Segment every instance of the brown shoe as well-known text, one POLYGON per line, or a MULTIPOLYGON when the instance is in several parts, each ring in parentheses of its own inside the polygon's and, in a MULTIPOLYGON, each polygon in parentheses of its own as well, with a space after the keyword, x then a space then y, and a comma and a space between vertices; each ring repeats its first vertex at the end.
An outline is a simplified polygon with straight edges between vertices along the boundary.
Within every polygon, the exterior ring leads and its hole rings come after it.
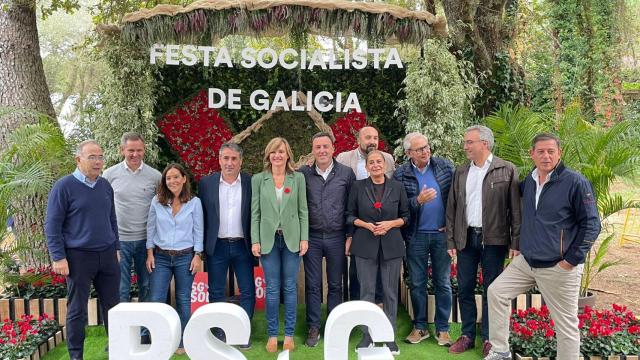
POLYGON ((293 338, 294 337, 285 336, 284 340, 283 349, 284 350, 289 350, 291 353, 295 348, 295 344, 293 338))
POLYGON ((437 332, 436 335, 436 337, 438 345, 443 346, 450 346, 451 344, 451 340, 450 336, 448 332, 437 332))
POLYGON ((266 348, 266 351, 270 353, 274 353, 278 351, 278 341, 277 337, 269 337, 268 341, 265 348, 266 348))
POLYGON ((405 342, 408 343, 413 344, 417 344, 426 339, 429 338, 430 335, 427 330, 423 330, 415 328, 413 328, 412 332, 405 338, 405 342))
POLYGON ((489 340, 485 340, 483 343, 483 358, 489 357, 487 356, 489 355, 491 348, 492 350, 492 345, 489 340))
POLYGON ((472 348, 475 346, 473 340, 471 340, 468 336, 464 335, 461 335, 456 342, 451 345, 449 349, 449 353, 455 354, 459 354, 464 352, 472 348))
POLYGON ((186 352, 184 348, 179 348, 175 351, 175 355, 182 355, 186 354, 186 352))

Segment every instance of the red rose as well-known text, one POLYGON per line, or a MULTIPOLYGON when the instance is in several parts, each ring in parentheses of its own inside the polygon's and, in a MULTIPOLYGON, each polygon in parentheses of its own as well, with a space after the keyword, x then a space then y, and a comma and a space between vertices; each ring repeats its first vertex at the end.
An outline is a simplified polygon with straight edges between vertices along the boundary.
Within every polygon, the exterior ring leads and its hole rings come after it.
POLYGON ((285 195, 286 194, 289 194, 291 192, 290 188, 286 187, 284 190, 285 195))
POLYGON ((379 209, 381 209, 382 205, 382 203, 378 201, 379 202, 375 202, 374 204, 374 208, 379 209))

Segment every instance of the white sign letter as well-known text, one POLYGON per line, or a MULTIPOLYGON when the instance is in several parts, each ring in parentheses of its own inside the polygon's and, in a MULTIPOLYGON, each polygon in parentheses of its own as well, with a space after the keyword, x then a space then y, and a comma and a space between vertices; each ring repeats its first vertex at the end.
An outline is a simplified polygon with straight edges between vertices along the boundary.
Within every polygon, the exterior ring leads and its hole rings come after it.
POLYGON ((226 94, 221 89, 215 88, 209 88, 209 96, 208 107, 211 108, 219 108, 223 107, 226 102, 226 94), (220 101, 216 102, 214 100, 214 96, 216 95, 220 96, 220 101))

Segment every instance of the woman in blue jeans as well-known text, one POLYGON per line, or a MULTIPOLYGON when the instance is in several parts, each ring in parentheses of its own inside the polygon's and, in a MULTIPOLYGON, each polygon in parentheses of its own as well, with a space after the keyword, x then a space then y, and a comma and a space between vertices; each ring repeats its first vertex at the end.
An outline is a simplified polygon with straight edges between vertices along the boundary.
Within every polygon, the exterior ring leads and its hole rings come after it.
MULTIPOLYGON (((151 302, 165 303, 172 275, 175 277, 176 305, 183 333, 191 313, 191 289, 194 275, 197 271, 201 271, 203 243, 203 212, 201 203, 199 198, 191 195, 189 179, 183 167, 175 162, 167 166, 163 172, 161 182, 158 187, 157 195, 152 199, 147 224, 147 255, 146 266, 150 274, 150 292, 149 297, 151 302)), ((176 354, 184 354, 182 340, 176 354)))
POLYGON ((293 339, 297 310, 297 277, 301 258, 308 250, 308 217, 305 180, 303 174, 294 171, 293 154, 286 139, 278 137, 273 139, 267 144, 264 155, 264 171, 252 177, 252 211, 251 234, 253 255, 259 257, 264 271, 266 286, 266 314, 269 338, 265 349, 272 353, 278 350, 280 291, 284 292, 285 318, 284 340, 283 349, 292 351, 295 347, 293 339))

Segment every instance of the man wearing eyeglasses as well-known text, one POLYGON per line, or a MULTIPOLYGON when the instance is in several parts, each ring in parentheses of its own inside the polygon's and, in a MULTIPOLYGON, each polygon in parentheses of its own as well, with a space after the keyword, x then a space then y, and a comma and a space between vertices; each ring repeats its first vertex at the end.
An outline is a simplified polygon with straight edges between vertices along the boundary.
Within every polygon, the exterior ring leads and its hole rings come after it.
POLYGON ((439 157, 432 156, 428 140, 422 133, 414 132, 406 135, 402 144, 409 160, 395 171, 394 178, 403 183, 408 196, 411 215, 408 225, 402 229, 406 247, 411 299, 414 311, 413 330, 405 339, 406 343, 416 344, 430 336, 427 327, 427 280, 429 257, 431 257, 432 275, 435 291, 436 310, 435 315, 435 334, 438 344, 442 346, 450 345, 449 326, 449 318, 452 302, 450 275, 451 259, 447 252, 445 218, 446 203, 455 167, 450 161, 439 157))
POLYGON ((484 126, 477 125, 466 128, 463 147, 469 161, 456 169, 447 206, 446 219, 449 255, 457 258, 457 275, 459 290, 459 301, 462 323, 461 336, 449 349, 449 353, 461 353, 475 346, 477 312, 474 291, 477 281, 478 265, 481 265, 484 291, 483 290, 481 334, 483 342, 483 356, 487 356, 491 348, 488 327, 487 289, 503 270, 506 256, 517 254, 520 231, 520 196, 517 170, 513 164, 492 154, 494 139, 492 131, 484 126))
POLYGON ((108 328, 108 310, 119 303, 119 292, 120 272, 118 263, 119 237, 114 202, 114 192, 109 182, 99 176, 104 164, 103 150, 94 140, 86 140, 78 145, 75 156, 77 168, 73 173, 58 180, 54 185, 49 195, 45 224, 45 233, 54 271, 58 274, 66 276, 68 289, 67 330, 67 346, 71 360, 83 359, 83 350, 87 317, 87 306, 91 283, 95 288, 104 314, 105 328, 108 328))

